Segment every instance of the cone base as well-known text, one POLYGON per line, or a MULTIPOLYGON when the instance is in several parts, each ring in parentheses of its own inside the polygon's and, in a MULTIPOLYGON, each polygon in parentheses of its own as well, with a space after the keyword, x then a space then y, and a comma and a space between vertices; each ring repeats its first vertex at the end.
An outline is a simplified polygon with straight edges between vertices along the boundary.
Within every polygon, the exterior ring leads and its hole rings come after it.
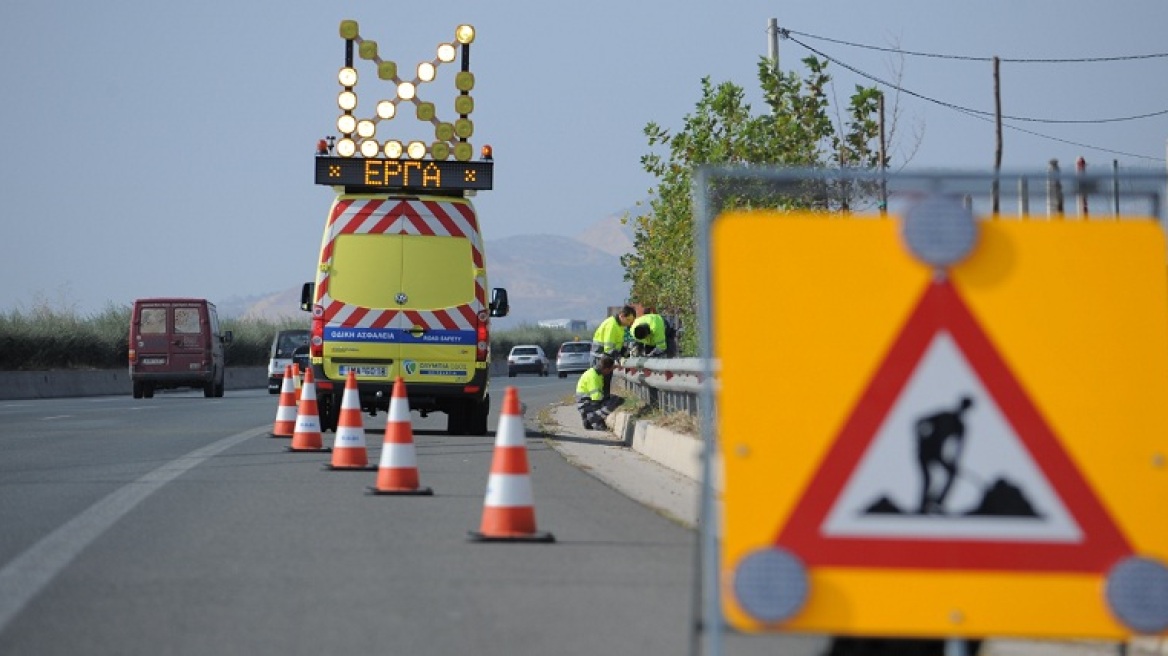
POLYGON ((411 489, 382 489, 370 486, 366 488, 367 494, 372 495, 433 495, 432 489, 428 487, 422 487, 411 489))
POLYGON ((334 465, 330 463, 327 463, 322 466, 322 470, 339 471, 359 471, 363 472, 368 471, 375 471, 379 468, 374 465, 356 465, 342 466, 334 465))
POLYGON ((292 434, 284 434, 272 432, 268 437, 275 438, 281 438, 288 439, 292 437, 292 434))
POLYGON ((303 448, 288 446, 284 448, 288 452, 313 453, 331 452, 331 448, 303 448))
POLYGON ((532 542, 551 543, 555 542, 555 538, 551 533, 543 532, 535 532, 530 534, 514 535, 487 535, 477 531, 468 531, 470 541, 479 542, 532 542))

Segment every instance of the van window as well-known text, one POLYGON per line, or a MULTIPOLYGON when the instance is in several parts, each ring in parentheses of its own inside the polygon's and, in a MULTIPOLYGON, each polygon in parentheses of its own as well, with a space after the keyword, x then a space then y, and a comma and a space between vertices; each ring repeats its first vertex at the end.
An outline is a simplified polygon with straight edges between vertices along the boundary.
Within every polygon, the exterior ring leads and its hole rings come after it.
POLYGON ((200 320, 198 308, 190 307, 176 307, 174 310, 175 332, 181 334, 200 334, 200 320))
POLYGON ((475 277, 470 241, 463 237, 359 234, 341 234, 333 242, 333 265, 330 271, 330 295, 342 302, 366 308, 396 308, 398 292, 406 292, 408 307, 423 309, 450 307, 474 301, 475 277))
POLYGON ((150 308, 142 308, 140 315, 140 334, 165 334, 167 329, 166 318, 166 308, 152 307, 150 308))

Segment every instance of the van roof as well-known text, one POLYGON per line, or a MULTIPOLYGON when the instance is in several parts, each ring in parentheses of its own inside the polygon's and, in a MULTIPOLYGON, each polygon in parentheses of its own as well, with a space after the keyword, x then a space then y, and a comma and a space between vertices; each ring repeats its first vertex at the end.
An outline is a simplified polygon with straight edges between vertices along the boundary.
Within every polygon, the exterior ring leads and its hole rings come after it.
POLYGON ((215 304, 203 298, 177 297, 155 297, 153 298, 139 298, 134 301, 134 305, 143 304, 171 304, 175 303, 204 304, 213 306, 215 304))

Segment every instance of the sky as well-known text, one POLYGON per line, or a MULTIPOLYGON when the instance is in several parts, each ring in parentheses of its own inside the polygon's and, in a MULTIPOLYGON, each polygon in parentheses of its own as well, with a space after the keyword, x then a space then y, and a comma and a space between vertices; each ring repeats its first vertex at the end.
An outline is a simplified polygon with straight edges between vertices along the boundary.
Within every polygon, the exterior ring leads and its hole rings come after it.
MULTIPOLYGON (((768 53, 768 21, 773 18, 792 38, 779 40, 779 65, 802 76, 809 46, 830 59, 832 101, 844 105, 857 84, 885 91, 893 168, 991 171, 995 152, 993 57, 1000 57, 1002 113, 1022 120, 1005 120, 1002 170, 1043 171, 1054 158, 1068 171, 1080 155, 1093 166, 1164 170, 1168 122, 1168 58, 1163 33, 1168 7, 1164 0, 1135 0, 1108 4, 1078 0, 964 3, 909 0, 876 3, 821 0, 702 2, 695 0, 595 0, 585 3, 451 0, 425 3, 294 0, 201 0, 197 2, 0 0, 0 118, 11 153, 0 161, 0 208, 5 234, 0 241, 0 312, 44 307, 86 315, 145 296, 197 296, 217 300, 277 292, 311 279, 332 189, 313 184, 312 161, 316 140, 336 132, 337 72, 344 62, 340 20, 358 20, 362 38, 377 41, 380 55, 407 70, 429 60, 462 22, 476 26, 470 69, 475 73, 474 145, 491 144, 495 161, 495 188, 474 198, 486 240, 529 234, 575 235, 599 220, 634 209, 649 198, 655 180, 642 169, 647 122, 677 129, 699 100, 701 78, 740 85, 758 114, 764 109, 757 83, 757 63, 768 53)), ((361 83, 377 77, 371 63, 357 59, 359 97, 388 95, 361 83)), ((449 67, 440 69, 434 92, 451 85, 449 67)))

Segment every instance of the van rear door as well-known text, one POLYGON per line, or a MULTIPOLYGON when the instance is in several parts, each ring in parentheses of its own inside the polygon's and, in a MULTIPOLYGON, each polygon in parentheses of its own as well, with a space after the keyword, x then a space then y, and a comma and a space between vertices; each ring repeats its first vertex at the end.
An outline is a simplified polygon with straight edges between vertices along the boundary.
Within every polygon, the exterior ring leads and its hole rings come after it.
POLYGON ((478 319, 474 308, 477 281, 482 273, 476 270, 471 241, 465 236, 403 235, 400 299, 408 309, 400 315, 404 343, 411 345, 402 350, 401 376, 407 382, 466 384, 474 377, 478 319))
POLYGON ((324 367, 326 376, 334 380, 343 380, 351 367, 360 379, 391 383, 397 373, 400 351, 400 313, 395 310, 401 275, 401 235, 346 232, 336 236, 332 243, 327 289, 333 303, 329 303, 325 311, 324 342, 324 367))
POLYGON ((205 329, 205 308, 199 304, 156 303, 139 306, 137 360, 138 370, 165 373, 186 373, 203 371, 207 364, 209 346, 205 329))

